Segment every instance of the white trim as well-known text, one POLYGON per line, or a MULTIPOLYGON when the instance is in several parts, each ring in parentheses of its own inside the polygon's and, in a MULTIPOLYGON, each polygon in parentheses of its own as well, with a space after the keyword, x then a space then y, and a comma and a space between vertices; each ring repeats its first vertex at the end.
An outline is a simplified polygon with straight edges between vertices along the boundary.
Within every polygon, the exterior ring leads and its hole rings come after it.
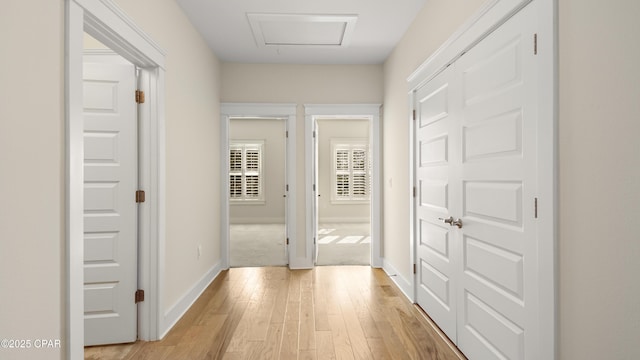
POLYGON ((215 280, 222 270, 221 263, 219 262, 211 268, 195 285, 164 314, 163 323, 165 326, 161 334, 160 338, 164 337, 183 316, 198 299, 211 283, 215 280))
POLYGON ((165 53, 126 16, 112 0, 66 0, 65 32, 65 60, 66 150, 66 217, 67 289, 66 300, 67 358, 72 359, 84 359, 83 230, 83 171, 82 70, 83 40, 85 31, 137 66, 142 68, 143 82, 148 101, 141 114, 140 184, 146 192, 148 201, 142 207, 140 225, 140 246, 139 281, 147 296, 146 301, 139 305, 138 314, 140 325, 138 337, 145 340, 157 340, 162 326, 159 310, 162 306, 163 254, 164 246, 164 145, 164 71, 165 53))
MULTIPOLYGON (((557 185, 558 168, 557 145, 558 78, 557 74, 558 52, 557 27, 557 0, 491 0, 474 16, 457 31, 428 59, 407 78, 410 115, 415 107, 414 91, 426 83, 528 4, 532 2, 538 2, 538 58, 541 63, 538 76, 539 106, 537 110, 539 115, 538 132, 538 194, 539 200, 538 235, 539 243, 538 248, 539 264, 545 264, 538 269, 539 288, 538 293, 539 327, 540 333, 536 334, 538 343, 539 358, 556 359, 558 355, 557 276, 557 210, 558 206, 557 185)), ((415 232, 413 221, 415 216, 413 207, 414 198, 410 196, 410 241, 411 261, 415 264, 415 232)), ((410 157, 410 190, 415 186, 414 171, 414 125, 411 125, 409 135, 410 157)), ((417 289, 417 278, 414 274, 412 294, 415 298, 417 289)))
POLYGON ((383 261, 383 269, 387 275, 398 287, 405 296, 413 303, 415 299, 412 294, 414 294, 412 282, 403 277, 391 263, 390 264, 385 258, 383 261))
MULTIPOLYGON (((313 133, 317 119, 360 119, 367 118, 370 122, 370 140, 369 149, 372 161, 371 178, 371 187, 372 191, 370 195, 371 213, 370 217, 371 227, 371 257, 370 262, 372 267, 379 268, 383 266, 382 260, 381 245, 381 203, 382 199, 381 186, 381 139, 380 112, 381 104, 305 104, 305 163, 306 203, 308 208, 314 205, 316 198, 313 190, 314 178, 314 147, 313 133)), ((315 260, 313 239, 317 231, 315 227, 314 211, 307 211, 306 226, 306 237, 305 268, 312 268, 315 260)))
MULTIPOLYGON (((410 89, 415 89, 427 82, 450 64, 454 62, 461 56, 530 2, 533 0, 490 0, 473 16, 455 32, 451 35, 447 41, 439 48, 407 78, 410 89)), ((544 1, 556 1, 554 0, 541 0, 544 1)))
POLYGON ((286 182, 289 187, 286 204, 286 230, 289 241, 288 255, 289 259, 289 265, 292 269, 292 264, 297 264, 295 258, 297 241, 296 236, 296 223, 297 219, 296 206, 296 120, 297 105, 293 104, 239 103, 221 103, 221 122, 221 188, 221 265, 223 269, 228 269, 230 256, 229 251, 229 226, 230 222, 229 211, 230 202, 229 197, 229 127, 231 118, 270 119, 281 119, 285 121, 286 130, 288 134, 286 149, 286 182))

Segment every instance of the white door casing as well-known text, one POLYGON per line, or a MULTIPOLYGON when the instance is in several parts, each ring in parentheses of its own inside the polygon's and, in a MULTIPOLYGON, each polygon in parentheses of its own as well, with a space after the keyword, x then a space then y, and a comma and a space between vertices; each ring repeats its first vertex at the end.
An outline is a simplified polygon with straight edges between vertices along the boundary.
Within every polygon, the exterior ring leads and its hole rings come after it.
POLYGON ((85 345, 90 345, 133 342, 137 337, 137 314, 134 296, 137 285, 137 205, 135 201, 135 192, 137 188, 138 155, 137 150, 137 121, 135 97, 135 67, 131 64, 95 63, 84 62, 83 67, 84 102, 84 271, 85 345))
POLYGON ((539 296, 541 286, 539 270, 544 265, 538 252, 541 240, 536 211, 538 196, 539 119, 538 60, 536 55, 537 3, 533 2, 520 11, 432 79, 416 91, 414 97, 417 116, 414 132, 414 154, 415 184, 418 188, 414 212, 414 226, 417 272, 415 281, 417 301, 459 348, 471 359, 538 359, 542 353, 551 351, 540 347, 541 334, 539 296), (462 228, 446 224, 441 220, 451 217, 462 220, 462 228))

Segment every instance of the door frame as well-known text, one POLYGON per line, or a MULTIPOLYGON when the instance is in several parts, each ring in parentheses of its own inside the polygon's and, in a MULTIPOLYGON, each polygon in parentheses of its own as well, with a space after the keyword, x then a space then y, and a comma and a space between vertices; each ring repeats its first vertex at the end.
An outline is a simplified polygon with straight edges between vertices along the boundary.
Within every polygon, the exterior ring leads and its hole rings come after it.
POLYGON ((316 164, 313 133, 318 119, 368 119, 370 126, 370 135, 369 146, 372 162, 370 205, 371 249, 370 266, 376 268, 382 268, 381 237, 381 203, 382 199, 381 188, 381 139, 380 118, 381 104, 305 104, 305 169, 306 197, 307 209, 306 220, 305 264, 301 267, 312 269, 315 265, 315 248, 314 239, 317 235, 315 207, 317 199, 313 186, 315 182, 315 170, 316 164))
MULTIPOLYGON (((417 105, 415 92, 519 11, 531 2, 538 2, 537 54, 540 63, 538 83, 539 107, 537 177, 539 201, 538 206, 538 243, 539 264, 545 264, 538 269, 539 277, 539 293, 537 298, 540 316, 540 333, 536 334, 540 352, 540 358, 549 359, 557 358, 557 287, 557 190, 558 169, 557 142, 558 81, 557 70, 558 57, 557 24, 557 0, 493 0, 488 2, 408 77, 410 128, 409 142, 410 189, 415 189, 415 125, 412 114, 417 105)), ((416 264, 416 227, 414 204, 416 200, 411 192, 409 196, 410 260, 412 264, 416 264)), ((418 282, 417 276, 412 274, 412 289, 408 292, 415 303, 418 282)))
POLYGON ((285 180, 288 190, 285 204, 286 222, 286 232, 289 239, 289 244, 287 250, 288 264, 291 268, 292 254, 296 254, 296 223, 297 219, 296 206, 296 104, 220 103, 221 114, 220 118, 221 132, 221 182, 221 210, 221 265, 223 269, 228 269, 230 260, 230 249, 229 208, 230 204, 229 193, 229 149, 230 144, 229 133, 230 122, 231 118, 280 119, 285 121, 285 130, 288 134, 286 140, 285 180))
POLYGON ((146 300, 138 305, 138 337, 143 340, 158 340, 164 325, 161 313, 165 226, 165 114, 164 109, 165 89, 165 52, 152 40, 111 0, 65 0, 65 105, 66 169, 65 208, 66 276, 67 287, 65 296, 67 305, 65 314, 67 359, 84 359, 84 301, 83 282, 84 242, 83 209, 84 205, 83 188, 83 87, 82 83, 83 39, 86 32, 141 69, 142 90, 146 93, 146 103, 139 106, 140 131, 139 136, 139 184, 146 192, 147 202, 139 205, 139 242, 138 285, 146 291, 146 300))

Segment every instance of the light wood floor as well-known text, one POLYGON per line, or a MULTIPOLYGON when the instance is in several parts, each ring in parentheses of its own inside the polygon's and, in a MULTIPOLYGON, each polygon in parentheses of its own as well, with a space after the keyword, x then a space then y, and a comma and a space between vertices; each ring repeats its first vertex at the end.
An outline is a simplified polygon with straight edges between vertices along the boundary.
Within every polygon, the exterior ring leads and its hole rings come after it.
POLYGON ((409 302, 382 270, 361 266, 345 267, 317 267, 312 270, 290 270, 285 267, 255 268, 235 268, 222 272, 178 323, 161 341, 99 347, 85 348, 85 359, 191 359, 439 359, 465 359, 456 349, 449 346, 432 326, 429 319, 416 307, 409 302))

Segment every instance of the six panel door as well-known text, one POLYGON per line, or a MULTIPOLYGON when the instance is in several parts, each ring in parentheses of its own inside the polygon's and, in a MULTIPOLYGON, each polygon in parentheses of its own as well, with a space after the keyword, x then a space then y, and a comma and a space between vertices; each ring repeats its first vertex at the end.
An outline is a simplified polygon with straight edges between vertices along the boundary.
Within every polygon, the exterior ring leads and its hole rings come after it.
POLYGON ((135 97, 135 69, 133 65, 102 63, 90 63, 85 61, 83 65, 84 89, 84 265, 85 345, 133 342, 137 337, 137 317, 134 297, 137 286, 137 211, 135 197, 137 182, 137 121, 135 97))

